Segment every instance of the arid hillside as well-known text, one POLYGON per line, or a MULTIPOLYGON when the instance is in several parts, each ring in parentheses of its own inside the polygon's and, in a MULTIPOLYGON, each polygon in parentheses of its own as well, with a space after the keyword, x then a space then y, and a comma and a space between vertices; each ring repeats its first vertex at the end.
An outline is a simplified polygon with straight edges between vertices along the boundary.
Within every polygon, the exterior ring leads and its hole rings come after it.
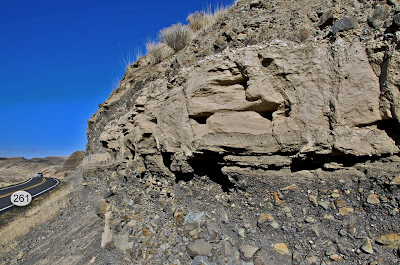
POLYGON ((31 177, 35 177, 36 173, 41 172, 46 177, 64 178, 68 173, 81 164, 84 154, 81 150, 73 153, 70 157, 51 157, 27 159, 20 157, 0 158, 0 187, 24 180, 31 177))
POLYGON ((14 157, 12 158, 0 158, 0 187, 3 186, 27 179, 27 178, 34 177, 36 173, 41 172, 45 175, 53 176, 57 170, 61 170, 63 166, 68 157, 52 157, 40 158, 26 159, 22 157, 14 157))

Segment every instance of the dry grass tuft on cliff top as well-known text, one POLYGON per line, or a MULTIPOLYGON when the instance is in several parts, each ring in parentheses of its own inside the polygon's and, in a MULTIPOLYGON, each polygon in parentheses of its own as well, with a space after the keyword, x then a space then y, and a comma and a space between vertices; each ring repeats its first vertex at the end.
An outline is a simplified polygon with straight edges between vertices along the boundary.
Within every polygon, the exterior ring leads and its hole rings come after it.
POLYGON ((167 28, 162 29, 159 34, 159 35, 161 42, 164 42, 176 52, 177 52, 184 48, 189 43, 191 39, 192 33, 190 29, 187 25, 182 25, 181 23, 177 23, 167 28))
POLYGON ((209 7, 204 11, 197 11, 194 13, 189 14, 189 15, 186 19, 189 24, 190 29, 195 32, 198 31, 206 29, 216 22, 217 20, 231 8, 231 6, 228 6, 218 5, 212 10, 211 6, 207 6, 209 7))
POLYGON ((148 42, 146 45, 146 49, 148 53, 152 58, 153 62, 156 64, 162 61, 162 48, 165 44, 164 43, 156 42, 152 41, 154 42, 148 42))
MULTIPOLYGON (((217 5, 213 10, 210 5, 205 11, 196 11, 195 13, 191 13, 186 19, 189 24, 185 25, 178 23, 166 28, 160 30, 158 37, 161 42, 153 41, 149 41, 146 45, 147 52, 150 56, 153 63, 156 64, 163 60, 163 53, 162 49, 164 45, 166 45, 173 49, 175 53, 183 49, 190 42, 197 32, 207 29, 212 25, 224 14, 232 7, 230 6, 217 5)), ((123 62, 127 69, 132 62, 133 61, 128 60, 123 62)), ((136 60, 143 56, 136 55, 136 60)), ((233 5, 237 2, 236 0, 233 5)))
POLYGON ((207 14, 203 11, 199 12, 199 11, 194 12, 196 13, 191 13, 186 19, 189 24, 190 29, 194 31, 199 31, 208 27, 214 22, 213 16, 209 14, 207 14))

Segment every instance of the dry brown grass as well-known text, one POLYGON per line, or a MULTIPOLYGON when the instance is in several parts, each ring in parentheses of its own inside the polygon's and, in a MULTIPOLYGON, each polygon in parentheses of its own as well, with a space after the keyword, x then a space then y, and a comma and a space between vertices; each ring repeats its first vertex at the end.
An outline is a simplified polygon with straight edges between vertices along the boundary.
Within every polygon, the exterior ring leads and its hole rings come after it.
POLYGON ((191 30, 195 31, 199 31, 203 29, 208 28, 213 22, 213 17, 207 14, 203 11, 202 12, 196 11, 196 12, 189 15, 186 19, 190 26, 191 30))
POLYGON ((121 63, 126 70, 128 70, 129 69, 131 64, 137 61, 144 56, 144 55, 141 49, 135 49, 134 52, 130 51, 125 55, 122 56, 122 60, 121 63))
MULTIPOLYGON (((24 212, 8 221, 1 227, 0 232, 1 235, 0 240, 0 249, 3 249, 1 254, 5 254, 13 249, 16 245, 15 240, 16 238, 25 234, 35 227, 55 217, 59 212, 59 211, 67 206, 69 202, 69 195, 73 189, 68 185, 60 185, 57 190, 49 192, 49 194, 39 197, 32 204, 25 212, 23 209, 18 209, 14 211, 20 211, 24 212)), ((11 215, 15 215, 15 213, 4 213, 2 217, 9 219, 11 215)))
POLYGON ((170 27, 164 29, 160 31, 159 36, 161 42, 164 42, 176 52, 182 49, 189 43, 194 32, 204 30, 208 28, 217 20, 224 14, 229 10, 229 6, 218 5, 214 8, 208 7, 206 11, 198 11, 189 15, 186 20, 188 21, 189 25, 182 25, 181 23, 175 24, 170 27))
POLYGON ((192 33, 190 29, 187 25, 183 25, 180 23, 171 26, 167 28, 162 29, 159 34, 159 36, 160 40, 170 47, 176 52, 180 51, 182 49, 190 42, 192 33))
POLYGON ((0 188, 9 187, 7 186, 17 185, 21 183, 26 182, 29 178, 21 176, 19 177, 13 177, 12 179, 3 177, 0 177, 0 188))
POLYGON ((148 54, 152 57, 152 61, 156 64, 162 61, 163 54, 162 52, 162 48, 165 44, 164 43, 156 42, 148 42, 146 45, 146 49, 148 54))
POLYGON ((204 11, 197 11, 194 13, 189 14, 189 15, 186 19, 189 24, 189 27, 194 31, 198 31, 206 29, 209 27, 224 14, 228 11, 230 7, 228 6, 218 5, 214 8, 211 8, 211 6, 207 6, 209 7, 204 11))
POLYGON ((231 7, 232 6, 229 6, 217 5, 214 9, 212 14, 214 18, 214 21, 218 20, 221 16, 225 14, 231 7))

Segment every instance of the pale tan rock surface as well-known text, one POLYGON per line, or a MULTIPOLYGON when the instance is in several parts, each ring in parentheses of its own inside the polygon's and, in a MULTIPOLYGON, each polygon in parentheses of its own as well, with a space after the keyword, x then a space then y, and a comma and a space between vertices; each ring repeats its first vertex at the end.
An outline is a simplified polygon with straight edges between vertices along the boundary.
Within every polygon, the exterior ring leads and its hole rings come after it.
MULTIPOLYGON (((286 154, 289 159, 293 156, 309 156, 313 154, 364 156, 379 156, 398 152, 395 142, 382 130, 374 125, 383 119, 380 115, 380 83, 370 64, 362 43, 339 38, 333 43, 316 43, 299 44, 289 41, 274 41, 252 47, 226 50, 219 54, 177 69, 173 84, 164 75, 148 82, 136 81, 132 88, 120 88, 115 91, 89 122, 89 135, 95 131, 101 132, 99 136, 88 143, 89 152, 94 152, 99 140, 103 145, 97 152, 107 151, 116 162, 145 167, 171 174, 169 170, 178 171, 182 168, 191 171, 188 161, 194 156, 199 157, 205 152, 212 152, 221 154, 262 155, 286 154), (104 120, 104 115, 114 104, 123 105, 103 127, 96 125, 95 120, 104 120), (165 161, 165 156, 170 156, 174 163, 173 169, 165 161), (129 100, 125 98, 126 94, 132 95, 129 100)), ((147 69, 139 69, 135 76, 147 69)))

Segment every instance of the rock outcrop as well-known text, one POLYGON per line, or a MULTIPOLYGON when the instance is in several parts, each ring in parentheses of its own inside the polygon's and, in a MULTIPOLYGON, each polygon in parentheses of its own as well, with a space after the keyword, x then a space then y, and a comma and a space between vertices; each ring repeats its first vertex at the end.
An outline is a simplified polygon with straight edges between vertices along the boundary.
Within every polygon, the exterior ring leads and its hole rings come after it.
POLYGON ((192 63, 180 62, 178 55, 169 68, 167 63, 156 66, 149 65, 129 70, 119 87, 101 107, 89 122, 89 154, 107 151, 114 163, 139 170, 147 169, 169 175, 194 172, 193 164, 212 156, 225 161, 224 172, 234 170, 237 166, 236 161, 224 158, 231 155, 242 157, 241 168, 245 167, 251 172, 254 168, 254 164, 243 162, 262 156, 279 156, 290 161, 281 167, 293 166, 293 161, 299 161, 314 157, 321 166, 325 163, 345 160, 350 163, 358 158, 369 159, 393 154, 399 151, 394 140, 387 133, 385 125, 388 119, 397 121, 399 84, 397 73, 399 66, 397 56, 391 56, 382 63, 386 66, 380 76, 376 75, 367 53, 365 43, 339 37, 330 41, 299 43, 287 40, 277 40, 237 49, 230 48, 192 63))
POLYGON ((131 65, 117 87, 88 122, 88 144, 84 159, 81 153, 75 153, 64 165, 65 169, 77 167, 65 180, 75 189, 67 198, 71 205, 55 218, 41 225, 16 241, 14 254, 0 253, 0 264, 176 264, 207 265, 319 264, 398 264, 400 255, 400 193, 399 120, 400 106, 399 1, 325 0, 296 1, 240 0, 207 29, 198 31, 187 47, 175 53, 165 45, 155 58, 148 54, 131 65))
POLYGON ((248 264, 309 264, 344 260, 349 263, 392 262, 396 254, 385 252, 384 258, 365 256, 377 253, 370 238, 389 232, 400 233, 393 225, 398 219, 400 196, 396 181, 399 171, 399 147, 400 79, 398 5, 390 0, 387 5, 377 1, 243 1, 238 1, 230 10, 205 31, 200 31, 186 48, 173 55, 166 48, 161 62, 153 62, 150 56, 145 56, 130 66, 118 86, 88 122, 88 139, 87 152, 82 164, 83 171, 94 183, 103 178, 107 191, 103 200, 107 205, 104 246, 112 243, 125 253, 128 261, 151 260, 155 264, 184 262, 189 263, 248 264), (201 223, 184 223, 185 217, 201 214, 204 219, 201 223))

